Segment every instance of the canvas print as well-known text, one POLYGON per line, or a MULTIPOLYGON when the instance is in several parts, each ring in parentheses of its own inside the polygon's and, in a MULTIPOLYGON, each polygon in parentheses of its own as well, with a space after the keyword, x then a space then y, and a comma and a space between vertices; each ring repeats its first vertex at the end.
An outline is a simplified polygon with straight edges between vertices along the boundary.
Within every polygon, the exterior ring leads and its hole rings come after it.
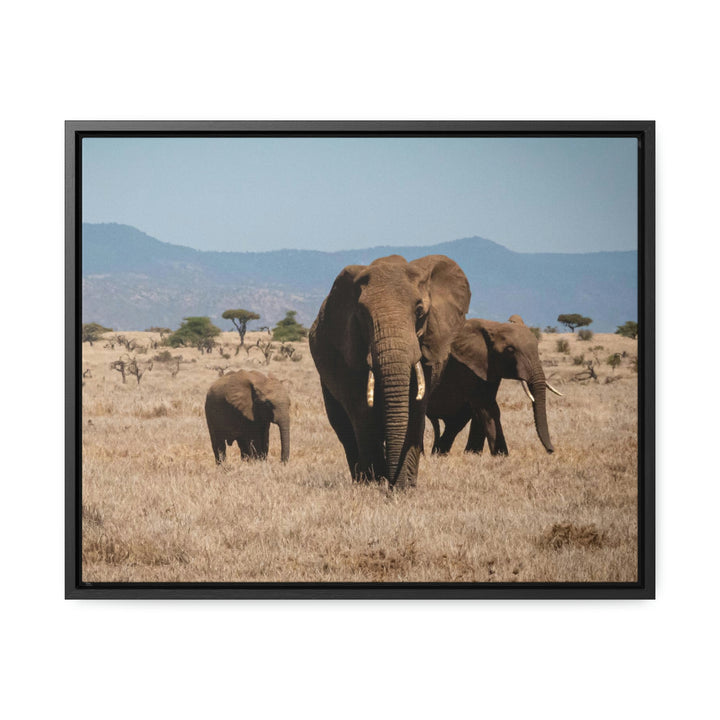
POLYGON ((640 317, 638 313, 638 139, 633 137, 276 137, 161 137, 130 135, 81 139, 81 484, 80 571, 83 583, 636 583, 639 577, 638 398, 640 317))

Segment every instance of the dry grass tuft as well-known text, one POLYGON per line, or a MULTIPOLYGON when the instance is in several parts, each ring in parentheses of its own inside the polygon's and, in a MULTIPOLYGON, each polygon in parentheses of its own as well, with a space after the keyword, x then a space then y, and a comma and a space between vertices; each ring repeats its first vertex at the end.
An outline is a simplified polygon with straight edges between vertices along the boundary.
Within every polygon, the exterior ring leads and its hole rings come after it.
POLYGON ((569 545, 574 545, 586 548, 601 548, 605 543, 607 538, 605 533, 599 530, 593 525, 577 526, 569 522, 567 523, 555 523, 541 538, 541 543, 557 550, 569 545))

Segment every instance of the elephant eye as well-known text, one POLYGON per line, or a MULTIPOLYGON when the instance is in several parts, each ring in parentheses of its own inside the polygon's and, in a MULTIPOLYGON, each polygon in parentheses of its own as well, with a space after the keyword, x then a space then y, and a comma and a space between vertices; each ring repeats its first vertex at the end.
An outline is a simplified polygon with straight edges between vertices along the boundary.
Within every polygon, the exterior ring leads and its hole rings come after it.
POLYGON ((416 331, 419 338, 424 331, 424 323, 426 316, 426 312, 421 300, 419 301, 415 308, 416 322, 416 331))

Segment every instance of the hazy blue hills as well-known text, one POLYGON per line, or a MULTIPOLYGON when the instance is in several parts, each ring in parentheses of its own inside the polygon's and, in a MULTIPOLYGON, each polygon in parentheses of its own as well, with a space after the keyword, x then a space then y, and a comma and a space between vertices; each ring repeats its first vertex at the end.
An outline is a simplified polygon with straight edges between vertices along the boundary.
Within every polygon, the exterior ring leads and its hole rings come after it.
POLYGON ((472 237, 426 246, 411 247, 389 246, 333 252, 290 250, 263 252, 220 252, 200 251, 159 241, 131 226, 116 224, 83 224, 82 281, 82 319, 122 330, 141 330, 154 325, 178 328, 182 318, 189 315, 209 315, 222 329, 232 329, 231 324, 220 317, 224 309, 240 307, 258 312, 263 318, 257 325, 273 325, 289 309, 297 310, 300 321, 309 326, 338 273, 347 264, 367 264, 377 257, 397 253, 409 260, 429 254, 445 254, 458 262, 468 276, 473 296, 468 316, 504 320, 518 312, 529 325, 556 325, 557 314, 577 312, 593 318, 592 330, 609 333, 627 320, 637 320, 637 251, 576 254, 542 253, 517 253, 487 239, 472 237))

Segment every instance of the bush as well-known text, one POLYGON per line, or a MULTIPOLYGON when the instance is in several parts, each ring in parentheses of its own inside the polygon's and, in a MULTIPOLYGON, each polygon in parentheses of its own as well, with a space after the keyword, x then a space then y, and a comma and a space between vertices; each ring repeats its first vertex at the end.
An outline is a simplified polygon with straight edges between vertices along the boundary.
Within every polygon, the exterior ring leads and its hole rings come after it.
POLYGON ((556 341, 556 351, 565 354, 569 354, 570 350, 569 342, 565 339, 561 339, 556 341))
POLYGON ((534 327, 529 327, 530 332, 531 331, 538 341, 540 341, 542 337, 541 332, 539 327, 536 327, 532 326, 534 327))
POLYGON ((289 341, 298 341, 307 336, 308 330, 295 320, 296 311, 288 311, 284 319, 278 322, 273 331, 273 340, 284 342, 289 341))
POLYGON ((613 371, 621 364, 621 355, 618 353, 614 353, 607 358, 607 364, 610 365, 613 371))
POLYGON ((557 327, 555 326, 549 326, 549 325, 544 328, 543 332, 550 334, 558 333, 557 332, 557 327))
POLYGON ((196 347, 203 351, 211 349, 214 344, 214 337, 220 334, 221 330, 211 322, 209 317, 203 316, 198 317, 188 317, 184 318, 180 328, 169 336, 166 343, 172 347, 178 347, 182 346, 191 347, 196 347))
POLYGON ((573 356, 573 364, 578 366, 583 364, 584 362, 584 354, 580 354, 580 355, 573 356))
POLYGON ((155 355, 153 359, 158 362, 170 362, 173 358, 172 354, 169 350, 165 350, 155 355))
POLYGON ((592 339, 594 334, 591 330, 587 329, 581 329, 578 333, 579 340, 584 341, 588 341, 592 339))

